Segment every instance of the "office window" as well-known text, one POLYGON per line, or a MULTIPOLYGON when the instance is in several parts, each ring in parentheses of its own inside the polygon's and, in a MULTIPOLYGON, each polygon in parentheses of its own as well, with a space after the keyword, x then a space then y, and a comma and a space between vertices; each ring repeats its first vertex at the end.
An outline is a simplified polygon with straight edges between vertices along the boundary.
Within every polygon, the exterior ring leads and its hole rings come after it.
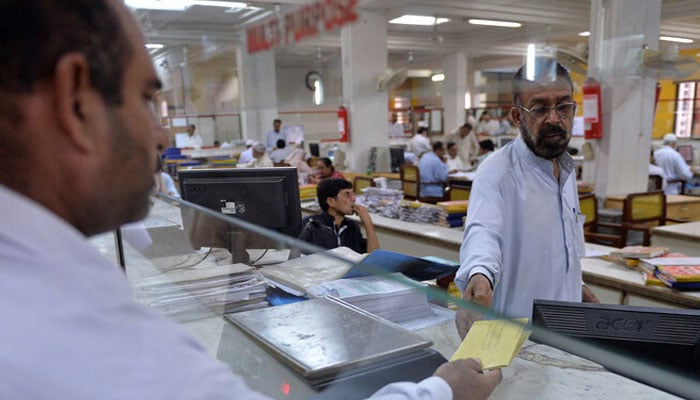
POLYGON ((675 127, 674 131, 679 138, 700 138, 700 85, 695 81, 690 82, 680 82, 678 85, 678 91, 676 100, 675 119, 675 127))

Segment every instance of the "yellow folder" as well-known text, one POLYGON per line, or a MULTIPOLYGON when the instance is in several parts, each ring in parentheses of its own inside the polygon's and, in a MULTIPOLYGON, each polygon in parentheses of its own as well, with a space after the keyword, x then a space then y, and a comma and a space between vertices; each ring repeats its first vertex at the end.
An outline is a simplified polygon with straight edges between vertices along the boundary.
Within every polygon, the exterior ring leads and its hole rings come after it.
POLYGON ((522 345, 529 336, 530 332, 523 325, 527 323, 527 319, 518 319, 516 320, 481 320, 474 322, 467 335, 453 356, 451 360, 470 358, 480 358, 484 370, 509 366, 519 351, 522 345))

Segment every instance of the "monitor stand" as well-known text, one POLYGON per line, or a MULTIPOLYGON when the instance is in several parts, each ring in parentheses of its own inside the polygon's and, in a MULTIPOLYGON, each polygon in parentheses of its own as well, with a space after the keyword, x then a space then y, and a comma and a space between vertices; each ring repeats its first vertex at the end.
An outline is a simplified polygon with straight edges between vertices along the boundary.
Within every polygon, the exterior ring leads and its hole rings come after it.
POLYGON ((229 230, 228 234, 229 240, 229 248, 232 258, 232 264, 240 263, 249 265, 250 261, 250 256, 246 250, 247 238, 247 232, 239 228, 229 225, 229 230))

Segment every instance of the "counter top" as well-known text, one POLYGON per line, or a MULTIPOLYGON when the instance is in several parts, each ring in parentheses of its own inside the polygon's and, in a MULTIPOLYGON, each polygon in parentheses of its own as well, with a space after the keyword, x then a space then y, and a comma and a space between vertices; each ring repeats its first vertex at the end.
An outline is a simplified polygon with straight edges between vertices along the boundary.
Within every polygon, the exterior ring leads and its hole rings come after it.
POLYGON ((700 247, 700 222, 688 222, 688 223, 660 226, 652 228, 652 236, 660 236, 698 241, 697 242, 698 247, 700 247))

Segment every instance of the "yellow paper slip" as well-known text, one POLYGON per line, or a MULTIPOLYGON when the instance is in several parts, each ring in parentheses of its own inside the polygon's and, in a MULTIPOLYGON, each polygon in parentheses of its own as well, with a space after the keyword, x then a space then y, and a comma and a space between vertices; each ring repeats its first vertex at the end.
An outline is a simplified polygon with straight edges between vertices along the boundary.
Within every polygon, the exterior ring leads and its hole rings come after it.
MULTIPOLYGON (((484 370, 509 366, 523 344, 530 334, 530 330, 525 330, 523 326, 508 320, 479 320, 474 323, 463 341, 450 360, 470 358, 480 358, 484 370)), ((527 319, 516 319, 523 324, 527 323, 527 319)))

